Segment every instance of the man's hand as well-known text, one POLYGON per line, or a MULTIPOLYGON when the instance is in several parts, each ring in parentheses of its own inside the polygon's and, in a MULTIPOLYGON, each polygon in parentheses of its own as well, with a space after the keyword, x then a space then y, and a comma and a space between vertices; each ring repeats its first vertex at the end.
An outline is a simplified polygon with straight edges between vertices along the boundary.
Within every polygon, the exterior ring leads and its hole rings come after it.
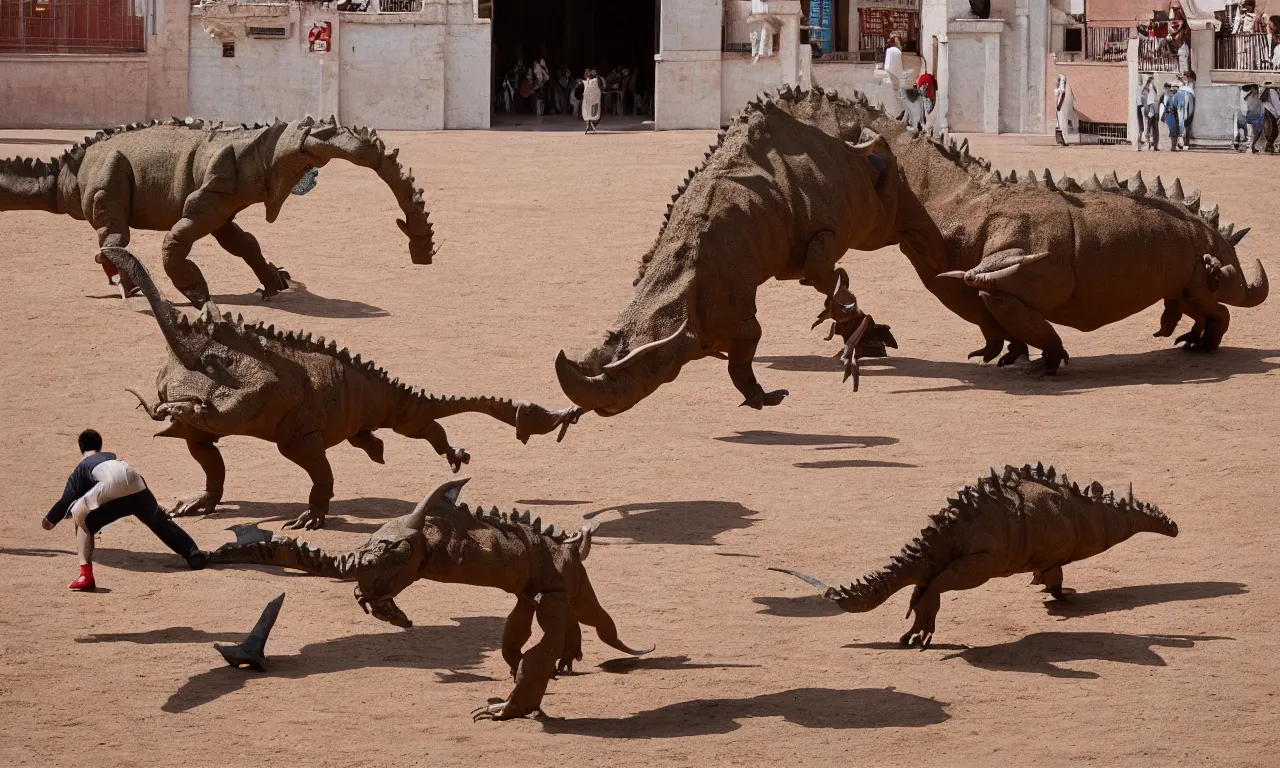
POLYGON ((41 522, 42 528, 47 531, 54 529, 54 524, 50 522, 47 518, 43 518, 41 522))

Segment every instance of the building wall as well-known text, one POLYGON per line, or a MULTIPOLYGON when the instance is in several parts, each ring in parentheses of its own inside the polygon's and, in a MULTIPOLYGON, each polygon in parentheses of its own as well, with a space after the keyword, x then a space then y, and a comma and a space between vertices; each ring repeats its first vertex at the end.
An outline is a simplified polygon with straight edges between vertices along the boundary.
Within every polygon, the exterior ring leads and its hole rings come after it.
POLYGON ((46 56, 0 55, 0 128, 82 128, 110 126, 143 120, 148 117, 149 66, 146 53, 125 55, 50 55, 46 56))
POLYGON ((1054 92, 1059 74, 1065 75, 1071 88, 1078 119, 1083 121, 1128 124, 1129 84, 1128 62, 1056 62, 1051 54, 1046 63, 1045 107, 1050 133, 1056 126, 1056 97, 1054 92))
POLYGON ((345 124, 371 124, 380 129, 443 129, 446 80, 445 55, 446 27, 441 25, 383 24, 366 24, 343 18, 343 46, 340 51, 340 85, 339 90, 340 118, 345 124))
MULTIPOLYGON (((491 49, 491 26, 487 23, 458 24, 452 23, 447 27, 445 51, 445 88, 444 93, 445 127, 452 129, 486 129, 490 127, 491 49)), ((470 0, 466 0, 462 8, 468 14, 472 13, 470 0)))
POLYGON ((721 56, 722 0, 666 0, 662 4, 659 37, 659 51, 655 59, 655 125, 661 129, 708 128, 719 126, 722 115, 721 101, 722 69, 721 56))

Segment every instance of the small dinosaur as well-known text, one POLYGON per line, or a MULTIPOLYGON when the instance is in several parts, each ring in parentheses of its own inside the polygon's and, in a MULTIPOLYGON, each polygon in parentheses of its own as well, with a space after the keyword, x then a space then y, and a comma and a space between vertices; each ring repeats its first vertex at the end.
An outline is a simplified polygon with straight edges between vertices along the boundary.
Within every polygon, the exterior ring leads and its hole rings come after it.
POLYGON ((600 345, 573 361, 561 350, 555 365, 562 391, 576 404, 606 417, 626 411, 665 383, 674 380, 685 363, 711 355, 727 360, 729 376, 747 406, 758 409, 781 404, 787 390, 765 391, 751 368, 762 330, 755 313, 758 287, 770 279, 797 280, 818 290, 827 300, 818 322, 833 320, 828 340, 838 333, 844 340, 845 378, 858 383, 858 356, 883 354, 885 346, 897 346, 887 326, 878 326, 859 308, 845 274, 834 266, 848 249, 874 250, 890 244, 922 249, 941 236, 902 177, 885 141, 875 138, 856 145, 828 135, 793 118, 771 101, 754 102, 735 118, 700 166, 692 171, 677 190, 655 242, 643 259, 634 295, 600 345))
POLYGON ((919 640, 922 651, 931 644, 942 592, 976 588, 991 579, 1029 572, 1055 599, 1064 599, 1062 566, 1097 555, 1142 531, 1177 537, 1179 527, 1155 506, 1134 500, 1131 485, 1127 497, 1118 498, 1095 482, 1083 488, 1039 463, 1018 468, 1007 465, 1002 476, 993 467, 990 476, 960 489, 943 510, 931 516, 931 522, 888 566, 847 586, 831 587, 818 580, 793 570, 770 568, 799 578, 815 586, 847 612, 868 612, 908 585, 914 587, 907 614, 916 614, 912 628, 899 639, 907 647, 919 640))
MULTIPOLYGON (((131 228, 167 231, 163 244, 164 268, 174 285, 198 308, 209 299, 209 288, 199 268, 187 258, 195 241, 212 234, 222 248, 247 262, 261 282, 264 299, 287 287, 288 273, 265 260, 257 240, 233 221, 244 208, 264 202, 268 224, 275 221, 290 194, 304 194, 315 185, 316 170, 335 158, 374 170, 394 194, 405 218, 396 222, 409 239, 410 257, 414 264, 430 264, 434 253, 432 227, 411 170, 407 174, 397 160, 398 149, 389 150, 374 130, 340 126, 334 117, 317 121, 308 116, 300 121, 232 126, 191 118, 132 124, 98 132, 51 161, 16 158, 0 160, 0 211, 40 210, 88 221, 97 230, 100 248, 129 245, 131 228)), ((121 277, 121 293, 127 297, 136 288, 121 277)), ((111 279, 114 272, 100 252, 97 259, 111 279)))
POLYGON ((501 514, 496 507, 486 513, 479 505, 473 512, 457 500, 468 477, 447 481, 425 497, 409 514, 390 520, 357 549, 333 554, 297 539, 277 535, 266 541, 238 533, 238 542, 223 545, 210 556, 213 564, 268 564, 301 570, 307 573, 356 582, 354 597, 363 610, 379 619, 404 628, 413 624, 395 602, 396 595, 419 579, 502 589, 518 599, 505 624, 501 653, 515 679, 515 687, 505 701, 475 709, 474 718, 511 719, 538 712, 549 681, 559 673, 571 673, 573 661, 583 659, 581 625, 594 627, 601 642, 635 657, 654 650, 632 648, 619 639, 614 621, 599 603, 583 564, 589 553, 593 528, 590 524, 571 536, 531 519, 529 513, 501 514), (540 641, 524 652, 535 616, 543 634, 540 641))
POLYGON ((310 333, 278 332, 274 326, 253 325, 221 313, 211 300, 194 323, 162 297, 144 266, 126 249, 107 247, 102 253, 144 293, 169 348, 169 359, 157 376, 158 403, 152 404, 131 390, 151 419, 171 422, 158 436, 181 438, 206 474, 205 491, 177 503, 174 515, 213 511, 224 493, 225 465, 215 442, 227 435, 245 435, 274 442, 282 455, 308 472, 312 482, 308 508, 290 525, 295 528, 321 528, 333 494, 333 476, 325 450, 345 441, 365 451, 374 462, 383 463, 383 443, 373 432, 386 427, 410 438, 427 440, 455 471, 471 459, 465 450, 451 446, 439 419, 466 412, 482 413, 515 427, 520 441, 560 428, 559 440, 583 412, 575 407, 552 412, 536 404, 489 397, 440 397, 402 383, 377 366, 323 338, 313 341, 310 333))

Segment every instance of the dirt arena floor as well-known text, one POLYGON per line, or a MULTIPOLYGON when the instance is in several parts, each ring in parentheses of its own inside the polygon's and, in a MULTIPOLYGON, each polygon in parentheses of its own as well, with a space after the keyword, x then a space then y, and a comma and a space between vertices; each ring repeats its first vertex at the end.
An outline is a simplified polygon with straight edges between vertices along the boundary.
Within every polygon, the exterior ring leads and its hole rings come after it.
MULTIPOLYGON (((445 422, 453 440, 473 454, 464 500, 524 508, 571 529, 588 517, 602 523, 587 569, 629 643, 658 645, 649 658, 624 659, 588 634, 579 673, 552 682, 543 706, 554 719, 472 723, 469 711, 512 687, 498 649, 510 595, 420 581, 398 600, 416 626, 403 631, 362 614, 347 584, 269 569, 188 571, 133 519, 100 535, 96 595, 67 591, 77 567, 70 524, 45 533, 38 524, 77 460, 75 434, 90 425, 144 474, 163 504, 200 487, 202 476, 180 442, 161 438, 124 387, 150 391, 165 348, 143 300, 120 301, 92 260, 96 242, 88 224, 41 213, 1 213, 7 283, 0 318, 0 764, 37 766, 778 765, 1274 765, 1279 736, 1275 491, 1280 300, 1236 311, 1222 350, 1202 358, 1153 338, 1159 308, 1088 335, 1063 329, 1072 360, 1057 379, 965 361, 980 334, 930 297, 897 249, 845 257, 863 305, 892 326, 902 349, 865 370, 859 394, 841 384, 834 344, 809 328, 820 298, 794 282, 762 287, 759 377, 766 387, 790 389, 785 405, 760 412, 742 408, 721 362, 699 361, 635 409, 610 420, 586 415, 561 444, 546 436, 522 446, 506 426, 471 414, 445 422), (868 615, 837 614, 804 583, 765 568, 782 565, 844 581, 884 564, 957 487, 995 465, 1041 461, 1158 503, 1182 528, 1176 540, 1145 534, 1066 571, 1076 599, 1055 607, 1024 576, 945 596, 934 647, 925 653, 898 648, 908 591, 868 615), (240 641, 269 599, 288 592, 270 643, 268 674, 227 668, 211 644, 240 641)), ((253 207, 239 219, 303 286, 263 305, 250 270, 207 239, 193 251, 223 309, 336 338, 403 379, 442 393, 515 395, 560 407, 553 356, 592 345, 628 298, 638 259, 650 243, 672 190, 714 137, 709 133, 460 133, 390 134, 422 184, 442 248, 434 266, 412 266, 390 194, 370 172, 338 163, 323 169, 316 192, 290 202, 273 226, 253 207)), ((1138 154, 1129 149, 1043 147, 979 136, 974 148, 1003 167, 1176 175, 1253 233, 1240 247, 1275 273, 1277 159, 1212 153, 1138 154)), ((388 433, 386 466, 345 445, 329 451, 338 482, 328 529, 307 537, 327 547, 350 547, 450 475, 427 445, 388 433)), ((308 478, 263 441, 225 439, 229 486, 218 513, 181 522, 207 548, 231 540, 228 526, 255 520, 273 528, 303 510, 308 478)), ((0 133, 0 156, 53 154, 73 132, 0 133)), ((135 232, 132 248, 158 275, 160 233, 135 232)))

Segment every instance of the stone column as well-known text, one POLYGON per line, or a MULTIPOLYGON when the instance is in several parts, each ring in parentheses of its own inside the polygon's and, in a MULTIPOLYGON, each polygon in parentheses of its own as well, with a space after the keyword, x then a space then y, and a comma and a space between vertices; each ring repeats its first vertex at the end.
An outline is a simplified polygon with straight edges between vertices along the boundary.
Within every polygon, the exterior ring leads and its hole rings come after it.
POLYGON ((671 129, 714 129, 720 126, 721 96, 721 29, 723 14, 720 0, 664 0, 662 5, 658 52, 655 56, 655 126, 658 130, 671 129))
POLYGON ((1127 134, 1135 148, 1139 143, 1139 137, 1142 130, 1137 117, 1138 94, 1141 86, 1139 68, 1139 39, 1131 38, 1128 42, 1126 58, 1129 85, 1128 90, 1128 105, 1127 134))

